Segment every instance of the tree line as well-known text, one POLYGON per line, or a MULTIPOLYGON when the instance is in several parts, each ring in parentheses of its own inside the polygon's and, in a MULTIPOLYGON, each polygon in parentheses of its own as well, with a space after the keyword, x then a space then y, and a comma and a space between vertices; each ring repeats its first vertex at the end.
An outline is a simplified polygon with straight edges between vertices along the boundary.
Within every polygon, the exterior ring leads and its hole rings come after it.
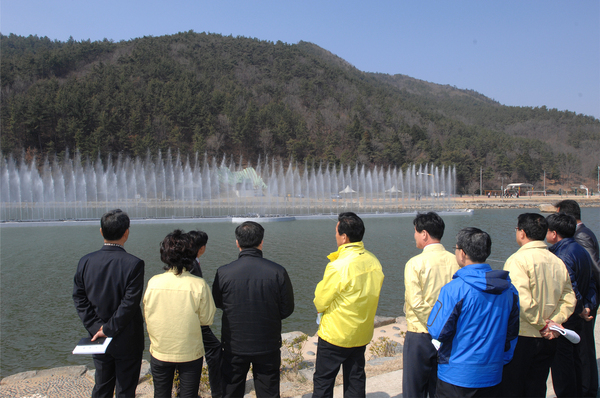
POLYGON ((479 93, 424 82, 401 75, 394 76, 363 72, 318 46, 305 42, 294 44, 189 31, 167 36, 140 38, 116 43, 111 41, 53 41, 45 37, 1 35, 1 70, 0 149, 4 155, 11 153, 18 157, 24 149, 31 153, 64 155, 70 148, 92 158, 113 153, 141 156, 170 148, 185 155, 199 152, 218 157, 227 152, 255 162, 259 156, 293 158, 303 163, 358 164, 401 167, 414 164, 456 165, 459 187, 466 191, 470 181, 479 180, 479 170, 483 168, 487 185, 495 187, 500 176, 525 182, 537 182, 545 169, 547 178, 568 183, 591 177, 595 167, 593 153, 600 153, 600 121, 592 117, 553 109, 503 106, 479 93))

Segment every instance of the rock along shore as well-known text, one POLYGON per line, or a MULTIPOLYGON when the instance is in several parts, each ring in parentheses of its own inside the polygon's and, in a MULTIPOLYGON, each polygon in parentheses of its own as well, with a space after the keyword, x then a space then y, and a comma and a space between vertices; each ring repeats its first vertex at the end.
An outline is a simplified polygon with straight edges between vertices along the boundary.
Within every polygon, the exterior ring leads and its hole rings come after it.
MULTIPOLYGON (((367 394, 368 398, 402 397, 402 365, 401 355, 406 329, 406 318, 376 317, 374 335, 371 343, 366 349, 367 394), (382 341, 390 341, 395 349, 392 357, 375 358, 369 347, 382 341)), ((0 396, 4 398, 70 398, 89 397, 94 384, 94 371, 84 366, 72 366, 52 369, 19 373, 0 380, 0 396)), ((309 336, 302 350, 304 361, 296 379, 291 381, 282 376, 281 385, 281 397, 310 398, 312 391, 312 377, 316 355, 317 336, 309 336)), ((148 362, 143 360, 139 383, 136 393, 136 398, 153 398, 153 389, 148 362)), ((600 322, 596 322, 595 328, 596 344, 596 353, 600 354, 600 322)), ((253 383, 249 377, 246 387, 246 398, 254 398, 253 383)), ((283 340, 288 341, 304 334, 300 332, 291 332, 282 335, 283 340)), ((547 397, 555 397, 551 377, 548 377, 547 397)), ((334 391, 334 398, 343 398, 342 385, 337 385, 334 391)), ((285 359, 290 355, 284 346, 282 350, 282 362, 285 367, 285 359)), ((201 397, 210 397, 210 392, 202 391, 201 397)), ((341 371, 339 377, 341 383, 341 371)))
MULTIPOLYGON (((7 398, 69 398, 90 397, 94 382, 94 370, 82 365, 78 366, 69 366, 43 370, 23 372, 6 377, 0 381, 0 397, 7 398)), ((287 382, 282 379, 281 388, 283 397, 292 397, 306 393, 307 382, 310 382, 308 387, 312 386, 312 376, 316 354, 317 336, 309 336, 303 348, 302 353, 304 360, 300 376, 303 382, 287 382)), ((406 329, 405 318, 377 317, 375 321, 375 331, 373 339, 375 341, 380 337, 387 337, 396 343, 397 351, 400 351, 406 329)), ((136 396, 138 398, 152 398, 154 392, 151 379, 149 362, 143 360, 136 396)), ((282 335, 283 341, 288 341, 302 335, 302 332, 290 332, 282 335)), ((253 397, 253 381, 249 378, 246 389, 247 394, 253 397)), ((290 357, 290 353, 282 346, 282 359, 290 357)), ((379 366, 377 360, 370 366, 379 366)), ((210 398, 210 392, 202 395, 210 398)))

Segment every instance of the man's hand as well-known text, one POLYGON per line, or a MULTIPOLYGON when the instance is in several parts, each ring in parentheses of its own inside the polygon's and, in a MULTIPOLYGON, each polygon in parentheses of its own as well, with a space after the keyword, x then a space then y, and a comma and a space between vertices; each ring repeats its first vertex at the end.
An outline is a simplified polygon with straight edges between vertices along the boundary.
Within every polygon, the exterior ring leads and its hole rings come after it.
POLYGON ((593 316, 591 314, 591 310, 588 308, 584 308, 584 310, 578 315, 586 321, 588 322, 592 320, 593 318, 593 316))
POLYGON ((549 329, 552 326, 556 326, 562 329, 563 329, 562 325, 558 324, 548 319, 546 321, 546 326, 541 330, 540 331, 541 336, 544 338, 549 340, 560 337, 560 333, 549 329))
POLYGON ((92 337, 91 341, 95 341, 96 339, 100 338, 109 337, 105 335, 103 331, 103 325, 96 334, 92 337))

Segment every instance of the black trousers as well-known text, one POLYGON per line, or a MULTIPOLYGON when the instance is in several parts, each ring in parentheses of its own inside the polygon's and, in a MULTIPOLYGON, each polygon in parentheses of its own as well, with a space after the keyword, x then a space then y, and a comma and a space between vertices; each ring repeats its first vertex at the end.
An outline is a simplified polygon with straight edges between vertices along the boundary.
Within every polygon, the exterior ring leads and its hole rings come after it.
POLYGON ((354 347, 350 348, 340 347, 329 343, 319 337, 318 341, 315 371, 313 378, 313 398, 328 397, 333 397, 333 392, 335 384, 335 380, 341 365, 343 372, 343 386, 345 398, 354 397, 364 398, 366 394, 365 353, 366 346, 354 347))
POLYGON ((583 370, 582 377, 582 397, 596 397, 598 392, 598 368, 596 358, 595 339, 594 330, 598 308, 597 307, 592 310, 593 319, 588 322, 584 321, 582 334, 581 335, 581 340, 577 348, 580 357, 582 361, 582 366, 583 370))
POLYGON ((172 394, 173 383, 175 370, 177 369, 179 373, 180 391, 179 398, 197 398, 201 375, 203 361, 203 357, 193 361, 185 362, 171 362, 161 361, 151 356, 151 372, 153 377, 154 391, 154 398, 171 398, 172 394))
MULTIPOLYGON (((557 341, 555 357, 551 366, 551 373, 554 390, 558 398, 575 397, 582 397, 582 386, 583 364, 580 355, 579 345, 583 344, 583 340, 578 344, 574 344, 570 342, 565 338, 559 337, 557 341)), ((563 326, 574 331, 581 336, 583 332, 584 320, 577 315, 571 317, 563 326)))
POLYGON ((114 393, 117 398, 127 398, 134 397, 139 380, 142 357, 142 350, 138 354, 131 356, 119 357, 108 354, 92 355, 95 367, 95 384, 92 393, 92 398, 112 398, 114 393))
POLYGON ((222 348, 221 343, 211 330, 209 326, 202 326, 201 329, 203 342, 205 350, 205 358, 208 369, 210 389, 212 398, 220 398, 222 395, 222 377, 221 370, 222 348))
POLYGON ((486 397, 499 397, 499 385, 489 387, 477 388, 469 388, 457 386, 438 379, 436 387, 436 398, 452 398, 461 397, 465 398, 486 397))
POLYGON ((429 397, 435 397, 437 381, 437 351, 431 342, 432 338, 428 333, 407 332, 405 338, 403 353, 403 397, 408 398, 426 398, 429 393, 429 397))
POLYGON ((240 398, 244 396, 246 379, 247 374, 251 364, 253 373, 254 383, 257 398, 266 398, 268 397, 279 398, 280 394, 280 370, 281 356, 280 349, 271 353, 260 355, 237 355, 226 351, 222 351, 223 397, 231 397, 240 398))
POLYGON ((515 349, 513 359, 508 364, 504 366, 501 385, 501 397, 546 397, 546 390, 549 371, 556 351, 557 339, 549 340, 538 338, 519 336, 515 349))

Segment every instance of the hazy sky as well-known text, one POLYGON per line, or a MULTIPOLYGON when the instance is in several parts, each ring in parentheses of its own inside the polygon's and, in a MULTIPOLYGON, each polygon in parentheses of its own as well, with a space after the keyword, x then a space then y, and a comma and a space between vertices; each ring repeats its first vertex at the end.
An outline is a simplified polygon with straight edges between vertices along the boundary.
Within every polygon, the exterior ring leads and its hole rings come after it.
POLYGON ((145 36, 159 36, 190 30, 294 43, 302 40, 314 43, 346 60, 362 71, 407 75, 421 80, 475 90, 505 105, 524 106, 544 106, 600 117, 600 0, 561 1, 547 0, 408 1, 390 0, 369 2, 356 0, 336 1, 299 1, 271 0, 267 1, 193 0, 108 0, 100 1, 64 0, 57 2, 45 0, 1 0, 0 32, 6 35, 10 33, 26 36, 34 34, 64 41, 71 36, 76 40, 101 40, 105 38, 118 41, 145 36))

